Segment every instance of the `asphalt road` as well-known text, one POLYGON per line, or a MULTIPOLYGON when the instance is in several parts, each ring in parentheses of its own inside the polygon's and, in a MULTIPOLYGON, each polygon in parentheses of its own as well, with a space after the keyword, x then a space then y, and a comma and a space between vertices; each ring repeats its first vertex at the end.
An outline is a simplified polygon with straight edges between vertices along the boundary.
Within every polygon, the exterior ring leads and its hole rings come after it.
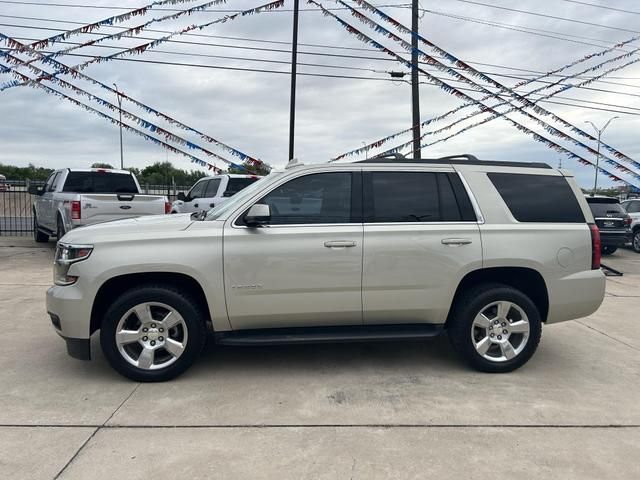
POLYGON ((0 237, 0 325, 3 331, 0 358, 0 479, 218 478, 223 479, 387 479, 392 478, 485 479, 489 478, 640 479, 640 314, 640 255, 623 249, 605 261, 626 274, 607 280, 607 295, 601 309, 589 318, 546 327, 538 353, 525 367, 511 374, 491 375, 472 372, 453 354, 445 337, 422 342, 253 348, 209 347, 197 365, 176 381, 160 384, 140 384, 123 379, 109 368, 94 341, 95 360, 86 363, 69 358, 45 315, 44 294, 51 281, 53 242, 43 247, 27 239, 0 237))

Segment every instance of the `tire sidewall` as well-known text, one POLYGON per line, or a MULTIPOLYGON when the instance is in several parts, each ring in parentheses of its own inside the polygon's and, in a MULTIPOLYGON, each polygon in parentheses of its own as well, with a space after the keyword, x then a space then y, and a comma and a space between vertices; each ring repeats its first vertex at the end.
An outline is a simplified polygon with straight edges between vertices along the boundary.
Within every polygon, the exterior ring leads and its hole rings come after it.
POLYGON ((187 295, 170 287, 152 285, 154 286, 143 286, 127 291, 116 300, 107 311, 102 320, 100 331, 100 340, 102 351, 112 367, 121 374, 130 379, 143 382, 155 382, 169 380, 176 377, 189 368, 202 351, 206 339, 205 318, 197 304, 187 295), (126 312, 133 307, 144 302, 157 302, 166 304, 177 310, 184 319, 188 333, 188 338, 185 350, 175 362, 164 368, 156 370, 144 370, 132 365, 120 354, 115 339, 115 333, 119 321, 126 312))
POLYGON ((511 287, 499 285, 492 285, 473 289, 466 295, 458 301, 459 307, 455 309, 449 330, 449 334, 455 349, 475 368, 482 371, 492 373, 504 373, 515 370, 525 364, 535 352, 541 337, 541 319, 537 307, 525 294, 511 287), (502 362, 494 362, 486 359, 477 352, 473 344, 471 328, 474 319, 488 304, 503 300, 514 303, 524 310, 528 318, 530 326, 530 332, 525 348, 515 358, 502 362))
POLYGON ((638 241, 636 242, 636 236, 637 237, 640 237, 640 233, 640 229, 635 229, 637 230, 633 233, 632 240, 632 246, 633 250, 637 253, 640 253, 640 238, 638 238, 638 241), (636 243, 637 243, 638 244, 638 248, 636 248, 636 243))

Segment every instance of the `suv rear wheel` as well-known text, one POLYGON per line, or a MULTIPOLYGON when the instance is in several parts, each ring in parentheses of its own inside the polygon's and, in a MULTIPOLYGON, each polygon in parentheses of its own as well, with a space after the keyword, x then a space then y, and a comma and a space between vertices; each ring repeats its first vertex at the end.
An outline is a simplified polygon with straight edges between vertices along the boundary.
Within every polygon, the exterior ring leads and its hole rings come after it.
POLYGON ((111 366, 121 374, 133 380, 145 382, 169 380, 179 375, 191 366, 204 347, 206 336, 206 328, 205 317, 197 302, 187 295, 171 286, 159 285, 145 285, 127 291, 114 302, 104 315, 101 327, 100 340, 102 349, 111 366))
POLYGON ((509 372, 522 366, 531 358, 538 346, 541 335, 541 319, 535 304, 521 291, 505 285, 493 284, 477 286, 462 294, 456 302, 448 327, 449 336, 453 346, 471 366, 481 371, 493 373, 509 372))

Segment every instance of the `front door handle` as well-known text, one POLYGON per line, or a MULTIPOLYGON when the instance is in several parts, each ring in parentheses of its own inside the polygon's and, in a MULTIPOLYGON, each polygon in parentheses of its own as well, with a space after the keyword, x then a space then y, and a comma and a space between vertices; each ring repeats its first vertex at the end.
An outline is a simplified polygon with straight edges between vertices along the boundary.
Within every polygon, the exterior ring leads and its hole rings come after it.
POLYGON ((349 241, 339 240, 337 241, 326 241, 324 242, 324 246, 328 248, 340 248, 353 247, 357 246, 355 241, 349 241))
POLYGON ((467 245, 472 243, 472 240, 468 238, 446 238, 441 240, 442 245, 454 246, 458 246, 467 245))

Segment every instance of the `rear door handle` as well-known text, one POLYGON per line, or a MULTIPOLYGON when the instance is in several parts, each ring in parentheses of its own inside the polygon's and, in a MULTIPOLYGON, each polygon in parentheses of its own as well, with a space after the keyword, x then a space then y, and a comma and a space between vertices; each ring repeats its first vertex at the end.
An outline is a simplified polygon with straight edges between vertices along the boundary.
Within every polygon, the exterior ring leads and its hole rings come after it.
POLYGON ((455 246, 460 246, 470 244, 472 243, 472 240, 468 238, 446 238, 441 240, 442 245, 455 246))
POLYGON ((340 248, 353 247, 357 246, 355 241, 349 241, 339 240, 337 241, 326 241, 324 242, 324 246, 328 248, 340 248))

